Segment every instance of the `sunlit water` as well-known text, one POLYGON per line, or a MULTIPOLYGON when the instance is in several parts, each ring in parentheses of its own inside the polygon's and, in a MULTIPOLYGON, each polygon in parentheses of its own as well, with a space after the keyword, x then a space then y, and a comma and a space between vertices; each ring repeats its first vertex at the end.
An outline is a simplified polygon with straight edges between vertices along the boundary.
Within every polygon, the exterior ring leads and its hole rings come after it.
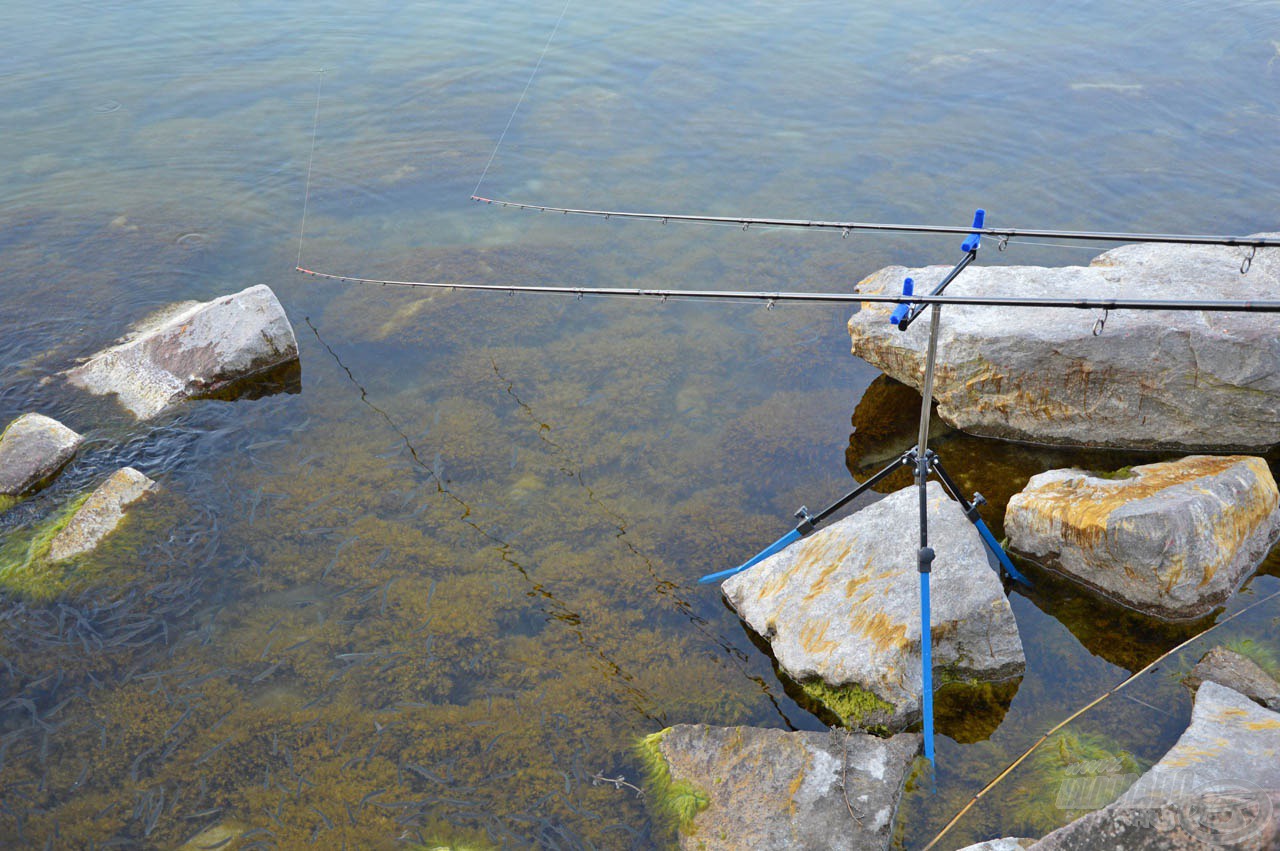
MULTIPOLYGON (((315 4, 293 13, 265 3, 6 4, 0 12, 0 265, 5 285, 0 421, 38 409, 87 434, 86 448, 53 488, 0 517, 2 530, 15 536, 120 465, 134 464, 164 487, 96 557, 93 575, 60 604, 0 602, 0 832, 7 846, 174 848, 216 824, 244 832, 225 847, 389 847, 401 841, 462 847, 651 848, 672 840, 628 784, 640 784, 635 738, 682 721, 824 729, 699 575, 737 562, 786 529, 796 506, 824 504, 880 459, 849 434, 892 419, 883 446, 908 443, 915 399, 875 384, 876 371, 849 356, 844 309, 415 293, 323 283, 291 272, 300 255, 309 268, 366 276, 510 283, 840 291, 881 266, 955 260, 954 240, 758 232, 598 221, 505 211, 468 202, 562 9, 562 23, 480 187, 484 194, 542 203, 729 214, 963 223, 977 205, 998 225, 1240 233, 1276 229, 1280 8, 1273 3, 889 4, 868 11, 837 3, 484 3, 315 4), (301 391, 252 400, 191 403, 150 425, 137 425, 110 404, 71 393, 56 375, 158 306, 269 283, 287 308, 301 345, 301 391), (298 241, 318 89, 320 96, 305 241, 298 241)), ((975 792, 1054 722, 1212 621, 1164 629, 1040 576, 1036 590, 1011 596, 1027 652, 1028 674, 989 708, 941 707, 937 786, 914 782, 898 819, 896 842, 918 848, 975 792)), ((1199 644, 1071 726, 1077 739, 1154 762, 1184 728, 1191 704, 1175 674, 1209 648, 1199 644)), ((948 434, 937 444, 963 485, 986 492, 996 533, 1004 503, 1036 471, 1073 463, 1114 468, 1143 458, 1027 449, 948 434)), ((1029 762, 961 822, 944 847, 999 835, 1038 835, 1075 815, 1054 807, 1062 767, 1029 762)), ((1216 637, 1276 647, 1274 607, 1235 620, 1216 637)), ((1090 251, 1018 245, 981 263, 1084 263, 1090 251)), ((1230 613, 1277 588, 1272 561, 1227 608, 1230 613)))

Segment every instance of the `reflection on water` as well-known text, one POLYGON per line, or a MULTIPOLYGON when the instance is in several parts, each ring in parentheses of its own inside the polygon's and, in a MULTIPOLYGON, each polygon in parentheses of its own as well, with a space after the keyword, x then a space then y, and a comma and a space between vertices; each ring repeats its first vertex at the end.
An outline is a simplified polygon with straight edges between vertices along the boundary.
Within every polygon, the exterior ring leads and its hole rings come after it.
MULTIPOLYGON (((96 556, 93 573, 56 604, 0 601, 0 836, 10 845, 176 847, 212 827, 241 846, 665 847, 671 841, 631 789, 594 779, 640 776, 631 743, 662 725, 687 721, 821 730, 714 592, 692 583, 776 538, 797 506, 834 498, 910 442, 919 401, 849 356, 843 310, 418 293, 317 283, 293 276, 318 69, 325 70, 304 259, 312 268, 428 281, 843 290, 881 265, 937 262, 948 241, 666 227, 502 212, 466 201, 562 5, 479 3, 244 5, 211 14, 204 3, 6 4, 0 18, 12 46, 0 59, 0 205, 0 262, 6 282, 0 419, 37 409, 86 434, 86 447, 51 489, 0 516, 4 534, 18 536, 121 465, 135 466, 163 487, 96 556), (156 422, 138 426, 109 401, 75 394, 56 376, 158 306, 237 290, 267 282, 295 321, 303 367, 284 395, 192 402, 156 422)), ((1280 13, 1268 4, 1149 6, 1032 4, 991 14, 908 2, 865 9, 826 4, 713 3, 571 7, 486 179, 485 193, 556 204, 782 216, 963 222, 981 204, 995 223, 1140 230, 1251 231, 1274 227, 1259 204, 1280 182, 1270 145, 1279 111, 1270 77, 1280 13)), ((945 703, 937 782, 913 784, 897 828, 902 847, 920 847, 960 804, 1054 722, 1183 638, 1040 576, 1034 589, 1011 596, 1029 658, 1017 688, 945 703)), ((1064 754, 1126 751, 1151 763, 1185 727, 1190 701, 1174 675, 1206 649, 1195 645, 1073 726, 1064 754)), ((1071 464, 1115 469, 1134 457, 1001 445, 939 429, 935 444, 958 482, 984 493, 995 533, 1007 498, 1040 469, 1071 464)), ((1052 806, 1059 769, 1016 773, 957 828, 953 842, 1043 830, 1070 816, 1052 806)), ((1263 609, 1231 622, 1220 637, 1277 645, 1275 615, 1263 609)), ((1019 245, 981 262, 1085 262, 1081 250, 1019 245)), ((1276 588, 1274 556, 1228 610, 1276 588)))

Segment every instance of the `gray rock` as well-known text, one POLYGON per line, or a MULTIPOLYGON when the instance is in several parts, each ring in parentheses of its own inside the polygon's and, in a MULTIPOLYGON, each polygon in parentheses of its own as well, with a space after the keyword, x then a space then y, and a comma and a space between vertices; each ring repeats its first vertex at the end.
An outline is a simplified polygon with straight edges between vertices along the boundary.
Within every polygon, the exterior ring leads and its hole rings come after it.
POLYGON ((70 383, 96 394, 116 394, 121 404, 140 419, 148 419, 184 399, 217 393, 231 385, 298 359, 298 349, 293 330, 275 294, 266 285, 259 285, 204 303, 182 302, 148 318, 123 342, 101 352, 67 373, 70 383))
POLYGON ((1077 849, 1200 849, 1211 847, 1246 849, 1272 849, 1280 847, 1280 714, 1266 710, 1239 693, 1213 682, 1205 682, 1198 691, 1191 724, 1167 754, 1114 803, 1050 833, 1032 848, 1036 851, 1073 851, 1077 849))
POLYGON ((678 827, 681 849, 786 849, 866 851, 889 848, 894 817, 908 772, 922 740, 918 734, 901 734, 889 739, 843 732, 786 732, 774 729, 677 725, 647 738, 644 742, 650 771, 649 800, 660 808, 671 803, 672 794, 698 800, 695 807, 676 802, 676 809, 692 817, 678 827))
MULTIPOLYGON (((1270 315, 1182 312, 1112 312, 1100 336, 1091 333, 1097 313, 1042 309, 948 306, 943 310, 935 395, 940 416, 949 424, 974 434, 1041 443, 1093 446, 1262 451, 1280 442, 1280 338, 1270 315)), ((1280 256, 1260 251, 1247 276, 1240 276, 1241 249, 1147 244, 1123 246, 1100 255, 1089 267, 970 267, 947 289, 947 295, 1051 297, 1093 297, 1241 299, 1280 299, 1280 256)), ((929 323, 923 319, 901 333, 886 320, 893 306, 865 304, 849 321, 853 353, 899 380, 920 388, 929 323)), ((950 267, 885 268, 862 281, 856 289, 864 293, 899 293, 906 275, 916 279, 916 293, 931 289, 950 267)))
POLYGON ((1226 600, 1266 555, 1280 533, 1280 494, 1266 463, 1260 458, 1192 456, 1175 461, 1133 467, 1129 478, 1100 478, 1076 469, 1051 471, 1032 477, 1025 489, 1009 500, 1004 527, 1012 547, 1126 605, 1165 619, 1198 618, 1226 600))
POLYGON ((83 440, 82 436, 55 420, 41 414, 27 413, 12 421, 0 437, 0 505, 6 497, 16 498, 31 493, 58 473, 71 458, 83 440))
MULTIPOLYGON (((722 592, 741 617, 770 644, 780 668, 849 725, 866 729, 901 730, 921 716, 921 669, 918 546, 918 493, 914 486, 895 493, 809 536, 723 583, 722 592)), ((933 655, 936 679, 1001 680, 1022 674, 1026 662, 1016 624, 998 575, 992 570, 978 532, 935 482, 928 485, 930 541, 937 554, 931 579, 933 655)))
POLYGON ((1183 681, 1191 688, 1196 690, 1202 683, 1210 681, 1228 687, 1273 710, 1280 710, 1280 684, 1256 663, 1241 654, 1218 645, 1203 657, 1183 681))
POLYGON ((122 521, 129 506, 155 488, 155 482, 130 466, 117 471, 91 493, 87 499, 52 540, 49 551, 49 559, 56 562, 77 556, 96 548, 104 538, 117 528, 122 521))
POLYGON ((990 840, 965 847, 959 851, 1024 851, 1035 844, 1035 839, 1007 837, 1003 838, 990 840))

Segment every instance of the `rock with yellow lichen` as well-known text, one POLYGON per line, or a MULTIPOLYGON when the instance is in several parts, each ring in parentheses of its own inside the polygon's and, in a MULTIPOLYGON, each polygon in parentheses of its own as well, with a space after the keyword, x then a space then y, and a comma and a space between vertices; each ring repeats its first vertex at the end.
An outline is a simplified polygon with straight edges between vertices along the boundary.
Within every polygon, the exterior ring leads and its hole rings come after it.
POLYGON ((1189 727, 1165 756, 1113 803, 1051 833, 1032 847, 1035 851, 1068 851, 1101 848, 1138 848, 1166 851, 1209 848, 1266 849, 1280 848, 1280 714, 1262 708, 1248 698, 1212 681, 1200 685, 1189 727))
POLYGON ((1012 547, 1122 603, 1149 614, 1168 619, 1198 618, 1226 600, 1257 566, 1280 535, 1280 493, 1264 460, 1245 456, 1192 456, 1175 461, 1139 466, 1105 477, 1074 469, 1049 471, 1031 478, 1026 488, 1009 501, 1004 526, 1012 547))
POLYGON ((646 801, 674 825, 680 849, 838 849, 846 851, 880 851, 890 846, 894 815, 921 738, 916 734, 900 734, 889 739, 844 732, 790 732, 774 729, 679 724, 643 739, 640 749, 646 770, 646 801))
MULTIPOLYGON (((947 306, 942 315, 934 393, 942 420, 972 434, 1039 443, 1145 449, 1261 451, 1280 443, 1280 340, 1271 317, 1261 314, 1154 311, 1111 312, 1100 334, 1092 334, 1096 317, 1047 308, 1009 310, 978 306, 947 306)), ((1086 267, 969 267, 948 287, 947 296, 1071 297, 1153 299, 1280 299, 1280 258, 1259 254, 1246 277, 1240 277, 1241 250, 1227 247, 1140 244, 1108 250, 1086 267)), ((864 303, 848 323, 853 353, 902 382, 921 387, 929 323, 919 321, 903 333, 887 321, 893 305, 864 303)), ((906 276, 914 277, 916 292, 929 291, 951 268, 939 266, 922 269, 886 267, 858 284, 858 293, 898 294, 906 276)))
MULTIPOLYGON (((911 486, 838 521, 724 582, 723 595, 749 626, 769 642, 779 667, 851 727, 881 731, 898 731, 920 718, 922 680, 918 548, 918 491, 911 486)), ((1022 674, 1026 663, 1012 610, 977 531, 935 482, 928 485, 929 541, 937 554, 931 578, 934 680, 998 681, 1022 674)))

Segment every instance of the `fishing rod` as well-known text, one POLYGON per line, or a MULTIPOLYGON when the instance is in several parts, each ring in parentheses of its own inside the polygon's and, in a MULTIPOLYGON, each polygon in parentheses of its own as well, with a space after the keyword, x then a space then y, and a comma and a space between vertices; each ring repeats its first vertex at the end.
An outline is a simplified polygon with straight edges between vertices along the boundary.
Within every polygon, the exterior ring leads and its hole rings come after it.
POLYGON ((653 298, 664 300, 700 300, 757 301, 771 304, 792 302, 837 304, 876 303, 899 305, 947 305, 1026 308, 1067 308, 1084 310, 1197 311, 1239 313, 1280 313, 1280 300, 1195 300, 1107 298, 987 296, 788 292, 784 291, 745 291, 594 287, 555 285, 479 284, 382 279, 344 275, 313 270, 297 266, 294 271, 313 277, 345 282, 397 287, 518 293, 562 294, 575 296, 653 298))
POLYGON ((862 231, 931 234, 973 234, 1000 238, 1000 251, 1012 238, 1041 238, 1083 241, 1209 245, 1251 248, 1280 247, 1280 238, 1251 236, 1131 233, 955 226, 832 221, 617 211, 559 207, 496 199, 472 195, 472 201, 523 210, 578 215, 608 219, 617 218, 683 223, 697 223, 741 226, 745 231, 752 226, 817 230, 837 230, 845 234, 862 231))

